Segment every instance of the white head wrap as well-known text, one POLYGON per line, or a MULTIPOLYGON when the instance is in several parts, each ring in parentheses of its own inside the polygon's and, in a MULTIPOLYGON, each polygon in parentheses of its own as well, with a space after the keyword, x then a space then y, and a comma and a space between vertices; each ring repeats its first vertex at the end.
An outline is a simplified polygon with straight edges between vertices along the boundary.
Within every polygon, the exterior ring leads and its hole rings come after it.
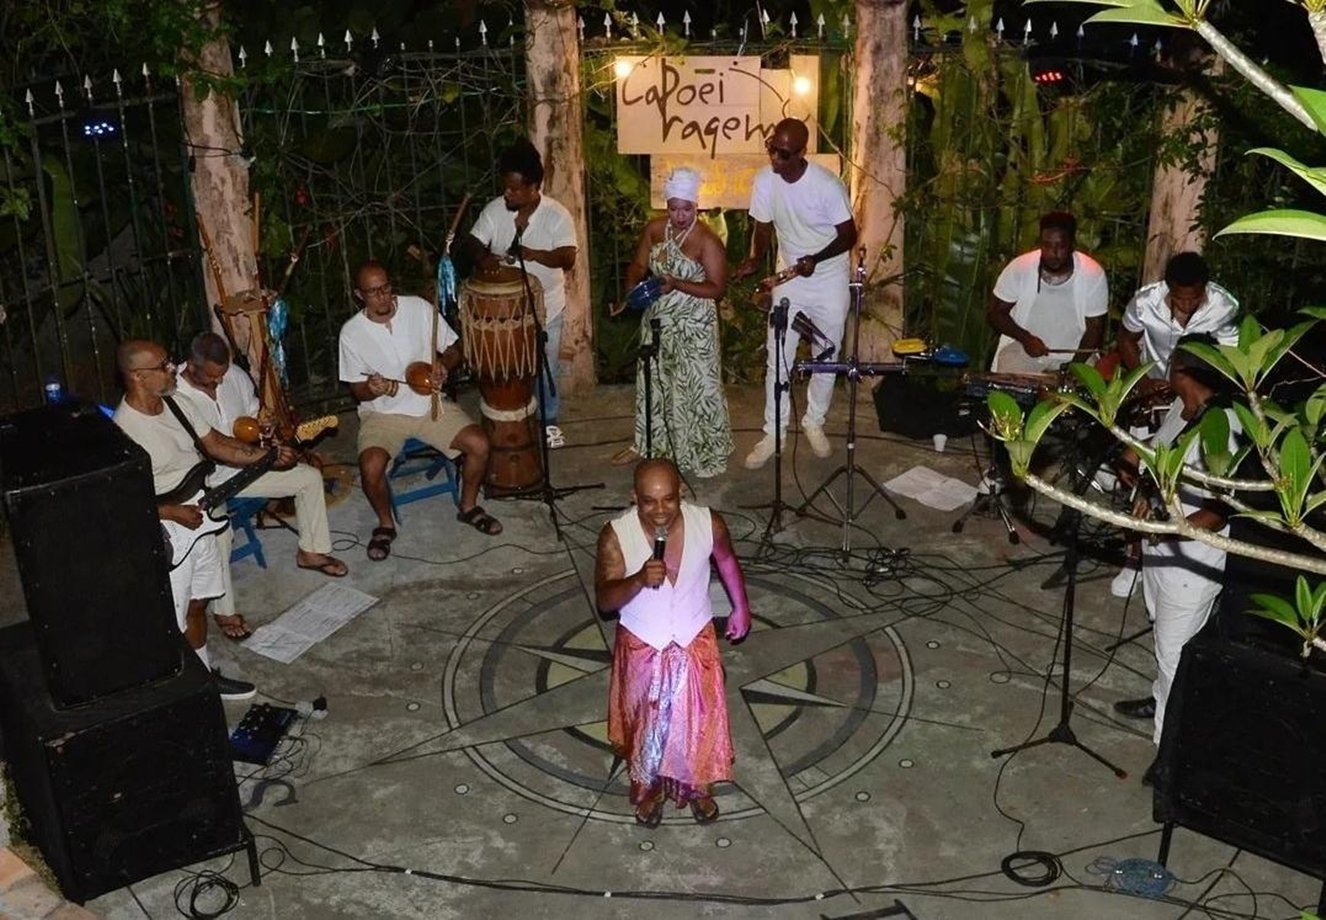
POLYGON ((665 200, 676 198, 698 204, 699 191, 701 183, 701 177, 699 173, 687 167, 681 167, 674 170, 665 181, 663 189, 665 200))

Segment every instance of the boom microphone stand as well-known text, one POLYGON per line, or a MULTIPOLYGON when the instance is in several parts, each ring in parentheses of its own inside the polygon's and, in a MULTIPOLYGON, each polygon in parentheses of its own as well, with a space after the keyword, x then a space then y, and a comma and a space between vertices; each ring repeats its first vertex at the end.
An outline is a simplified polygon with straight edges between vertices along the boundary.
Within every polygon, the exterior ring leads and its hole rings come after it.
POLYGON ((784 296, 772 310, 771 319, 775 339, 774 384, 774 499, 769 503, 745 507, 751 510, 770 509, 770 515, 761 539, 761 545, 771 540, 773 535, 782 529, 782 513, 791 508, 783 502, 781 482, 782 452, 781 395, 790 390, 790 381, 784 381, 782 377, 784 347, 791 301, 784 296))
POLYGON ((1042 737, 1010 747, 991 751, 991 758, 997 758, 1050 743, 1067 744, 1083 752, 1109 769, 1120 779, 1126 779, 1128 774, 1082 743, 1077 737, 1070 724, 1073 707, 1073 701, 1068 690, 1071 677, 1071 660, 1078 558, 1078 536, 1081 520, 1081 512, 1071 510, 1073 518, 1066 550, 1065 566, 1068 576, 1064 597, 1062 626, 1064 655, 1060 694, 1060 718, 1058 724, 1042 737))
POLYGON ((564 539, 555 504, 556 499, 584 490, 604 488, 602 482, 556 488, 552 484, 552 474, 547 434, 548 422, 545 395, 556 395, 556 382, 546 354, 548 334, 537 314, 524 256, 521 240, 524 231, 519 227, 508 253, 515 256, 521 270, 526 309, 534 320, 536 331, 537 388, 538 398, 540 455, 543 473, 543 483, 512 493, 509 498, 540 500, 547 505, 556 536, 559 541, 564 539))
MULTIPOLYGON (((861 310, 865 280, 865 251, 863 247, 858 254, 858 263, 851 284, 851 308, 854 315, 852 353, 847 363, 810 362, 802 366, 802 371, 844 373, 848 381, 848 404, 849 408, 846 463, 835 470, 796 510, 797 515, 815 517, 837 523, 811 510, 814 499, 824 492, 841 513, 843 530, 841 550, 844 556, 850 553, 851 529, 858 512, 854 505, 854 481, 857 474, 865 479, 873 491, 862 505, 860 512, 877 496, 893 507, 897 519, 905 519, 906 513, 871 475, 855 464, 856 436, 856 410, 859 379, 863 373, 875 373, 879 370, 873 366, 863 366, 859 361, 859 337, 861 322, 861 310), (843 474, 846 478, 846 501, 841 505, 828 489, 843 474)), ((900 275, 890 281, 900 280, 900 275)))

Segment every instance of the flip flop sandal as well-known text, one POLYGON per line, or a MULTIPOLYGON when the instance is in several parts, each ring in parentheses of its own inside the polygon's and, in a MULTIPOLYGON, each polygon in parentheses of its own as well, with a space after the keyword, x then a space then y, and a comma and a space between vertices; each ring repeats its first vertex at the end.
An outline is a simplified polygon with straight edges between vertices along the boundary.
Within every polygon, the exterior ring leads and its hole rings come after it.
POLYGON ((719 808, 715 800, 711 796, 690 801, 690 809, 697 824, 703 825, 713 823, 719 817, 719 808))
POLYGON ((348 567, 338 559, 328 556, 326 562, 308 565, 297 563, 297 568, 318 572, 329 577, 336 578, 345 577, 348 573, 348 567))
POLYGON ((469 525, 486 535, 493 536, 502 532, 502 525, 479 505, 476 505, 468 511, 458 513, 456 517, 458 521, 469 525))
POLYGON ((221 631, 223 636, 233 642, 241 642, 251 637, 252 632, 243 616, 239 614, 227 616, 213 615, 213 620, 217 628, 221 631), (233 632, 237 627, 239 632, 233 632))
POLYGON ((383 561, 390 555, 392 543, 397 537, 397 530, 392 527, 378 527, 373 529, 371 537, 367 547, 367 557, 373 561, 383 561))
POLYGON ((652 800, 648 800, 635 808, 635 819, 638 825, 651 829, 656 828, 661 824, 663 819, 665 800, 664 796, 660 795, 652 800))

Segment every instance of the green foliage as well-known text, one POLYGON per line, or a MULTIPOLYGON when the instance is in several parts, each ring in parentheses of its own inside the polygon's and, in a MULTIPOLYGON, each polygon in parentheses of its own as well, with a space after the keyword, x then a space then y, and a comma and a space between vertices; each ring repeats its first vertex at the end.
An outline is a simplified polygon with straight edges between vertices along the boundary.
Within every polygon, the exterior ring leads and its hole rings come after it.
POLYGON ((1252 608, 1249 612, 1286 627, 1298 635, 1303 641, 1301 654, 1305 658, 1309 655, 1322 627, 1322 611, 1326 604, 1326 582, 1319 583, 1314 587, 1301 575, 1297 578, 1293 602, 1278 596, 1261 593, 1253 594, 1250 599, 1259 606, 1252 608))

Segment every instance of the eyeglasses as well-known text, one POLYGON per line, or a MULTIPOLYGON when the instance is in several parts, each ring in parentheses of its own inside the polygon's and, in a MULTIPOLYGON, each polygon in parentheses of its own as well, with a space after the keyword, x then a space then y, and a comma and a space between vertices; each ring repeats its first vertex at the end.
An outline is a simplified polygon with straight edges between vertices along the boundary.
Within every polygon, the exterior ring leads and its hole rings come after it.
POLYGON ((134 372, 165 372, 174 369, 176 365, 171 360, 167 360, 158 365, 131 369, 134 372))
POLYGON ((782 160, 789 160, 796 156, 799 151, 794 149, 782 148, 775 146, 771 138, 765 142, 765 148, 768 154, 782 160))
POLYGON ((387 296, 393 293, 393 286, 391 282, 387 282, 378 286, 371 288, 362 289, 361 293, 366 297, 372 297, 387 296))

